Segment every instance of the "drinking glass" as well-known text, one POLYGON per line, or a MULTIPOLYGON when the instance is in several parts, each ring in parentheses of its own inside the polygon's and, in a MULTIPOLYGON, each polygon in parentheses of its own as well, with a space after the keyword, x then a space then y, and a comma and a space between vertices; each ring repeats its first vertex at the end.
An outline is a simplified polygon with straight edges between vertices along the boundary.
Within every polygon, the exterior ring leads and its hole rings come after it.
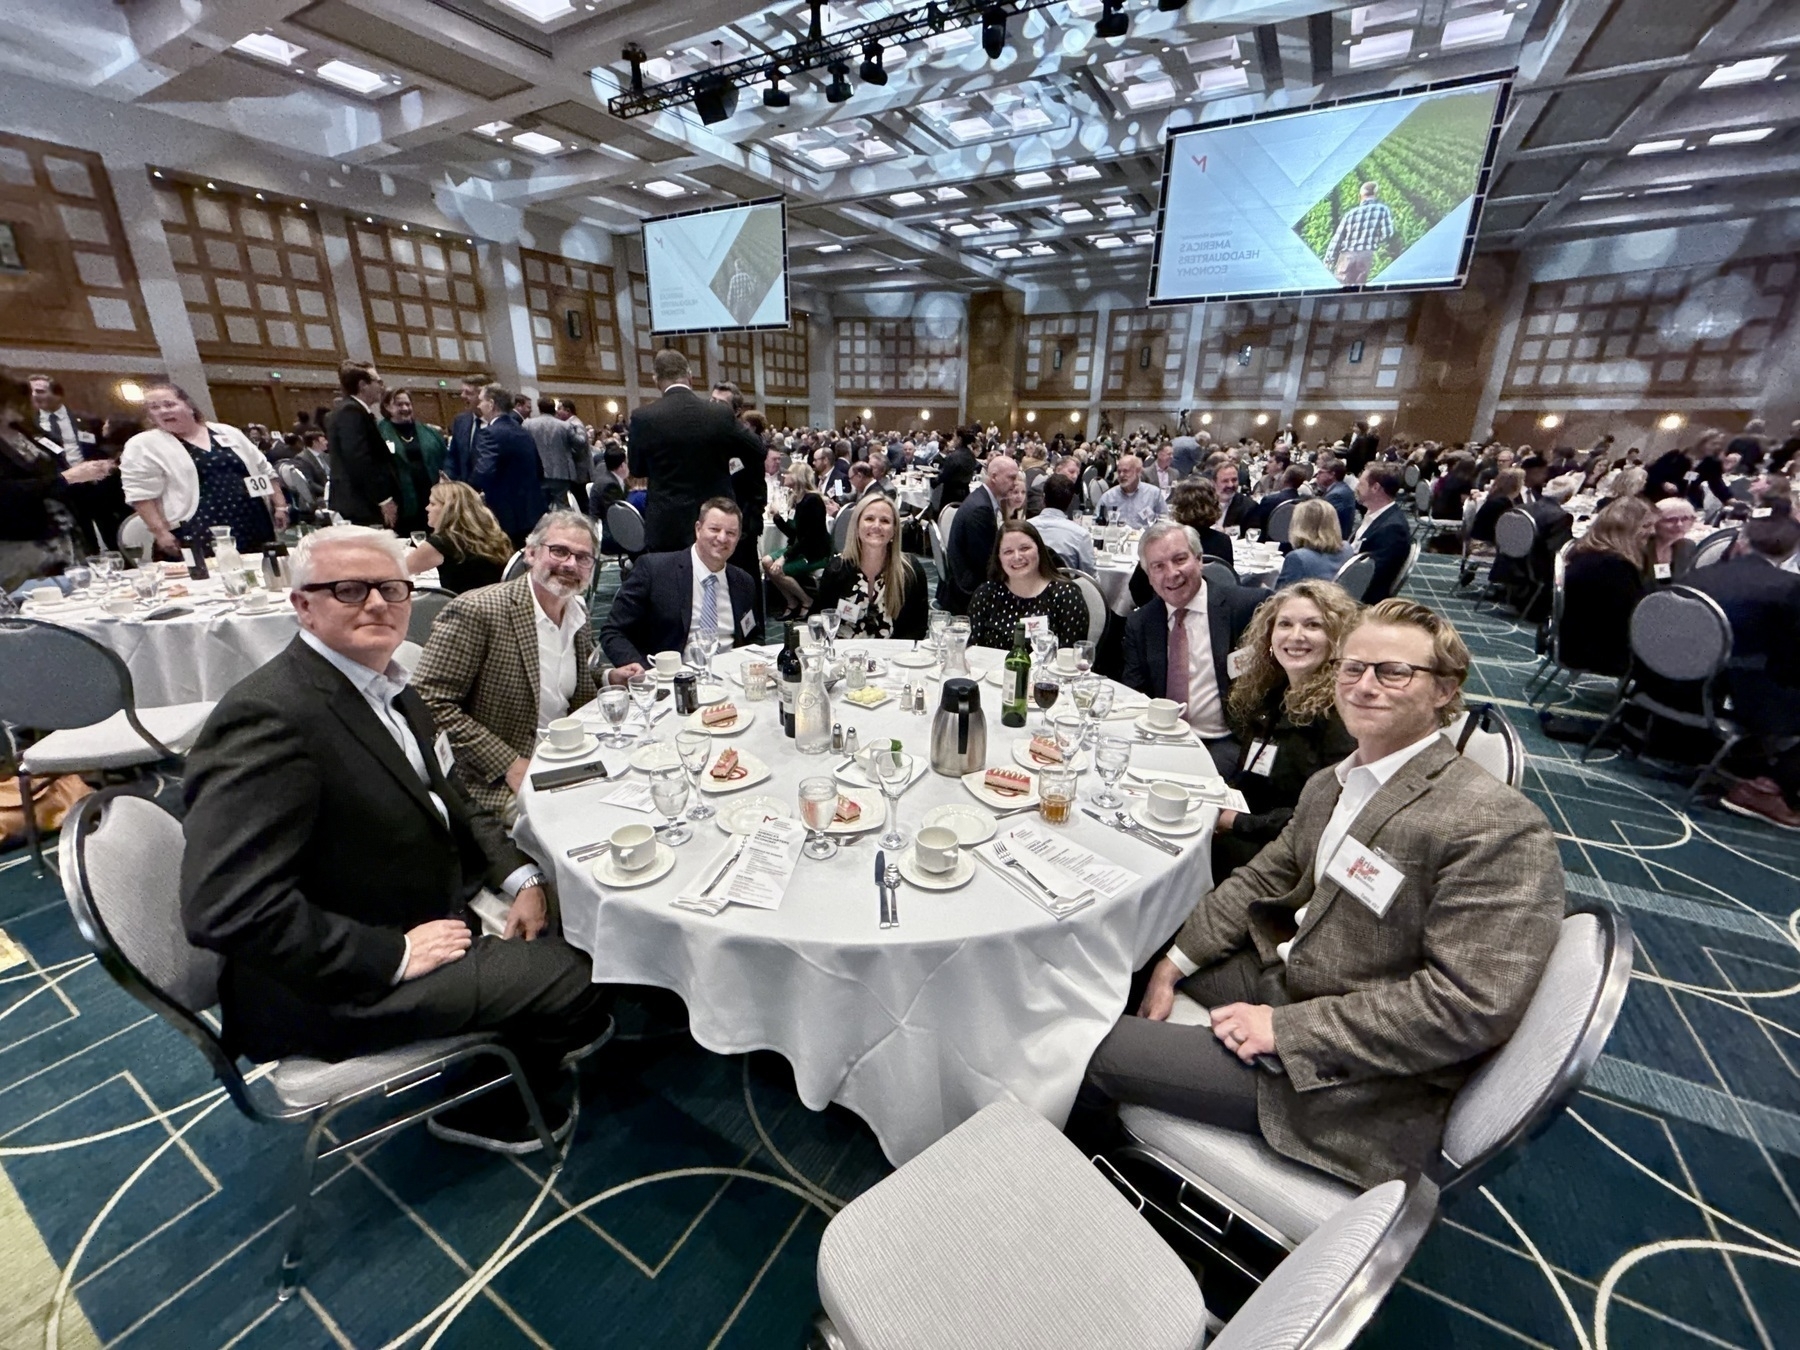
POLYGON ((910 836, 900 828, 898 820, 898 799, 910 780, 914 766, 913 757, 904 753, 894 742, 872 746, 864 752, 864 767, 880 788, 887 804, 888 813, 887 830, 879 840, 880 847, 886 850, 903 849, 910 841, 910 836))
POLYGON ((662 832, 663 842, 671 846, 679 846, 692 838, 692 831, 686 823, 678 820, 689 796, 690 788, 685 766, 674 766, 651 775, 651 791, 653 803, 666 819, 669 828, 662 832))
POLYGON ((235 569, 220 572, 219 578, 226 595, 234 599, 241 598, 246 592, 248 588, 246 576, 242 571, 235 569))
POLYGON ((864 687, 868 681, 868 661, 866 651, 856 648, 846 649, 844 656, 845 682, 845 692, 853 692, 864 687))
POLYGON ((834 818, 839 787, 832 777, 819 776, 804 778, 799 785, 799 808, 802 821, 810 833, 802 852, 813 860, 824 860, 835 856, 838 851, 837 842, 824 833, 834 818))
POLYGON ((701 631, 700 640, 705 654, 704 677, 706 682, 714 684, 722 684, 722 679, 714 671, 713 659, 720 652, 730 647, 730 635, 727 630, 715 627, 701 631))
POLYGON ((629 713, 630 695, 626 688, 608 687, 600 691, 596 699, 602 718, 610 730, 604 742, 615 749, 631 744, 633 738, 621 729, 629 713))
POLYGON ((683 660, 687 667, 696 671, 704 671, 706 664, 706 647, 703 641, 695 634, 686 644, 683 650, 683 660))
POLYGON ((822 650, 826 647, 825 616, 821 613, 813 613, 807 617, 807 630, 814 646, 822 650))
POLYGON ((1116 784, 1128 768, 1132 747, 1131 741, 1127 738, 1115 735, 1100 735, 1095 746, 1095 767, 1104 784, 1102 791, 1094 796, 1095 804, 1105 809, 1116 809, 1124 806, 1124 800, 1116 790, 1116 784))
POLYGON ((93 579, 93 573, 90 568, 83 566, 67 568, 64 574, 70 584, 72 597, 78 601, 85 600, 93 579))
POLYGON ((111 590, 114 577, 118 574, 122 560, 118 552, 104 551, 93 555, 91 562, 92 571, 102 598, 111 590))
POLYGON ((835 608, 828 608, 819 615, 823 631, 828 659, 834 657, 834 645, 841 621, 841 617, 835 608))
POLYGON ((1052 715, 1047 715, 1047 728, 1064 756, 1064 764, 1072 766, 1082 744, 1086 728, 1085 719, 1075 708, 1065 708, 1052 715))
POLYGON ((1035 706, 1041 711, 1044 729, 1049 730, 1049 710, 1057 701, 1061 690, 1061 686, 1054 672, 1047 666, 1040 665, 1036 671, 1032 687, 1032 693, 1035 706))
POLYGON ((627 683, 628 694, 645 723, 644 734, 647 740, 651 734, 649 720, 656 697, 656 683, 653 675, 646 671, 630 676, 627 683))
POLYGON ((1085 640, 1074 644, 1077 653, 1076 664, 1076 669, 1078 673, 1085 676, 1091 671, 1095 654, 1095 642, 1085 640))
POLYGON ((1090 739, 1095 718, 1094 705, 1105 682, 1102 678, 1091 674, 1084 674, 1076 678, 1071 684, 1072 703, 1084 718, 1084 744, 1090 739))
POLYGON ((161 584, 160 568, 153 564, 135 569, 131 574, 131 584, 134 592, 141 603, 148 604, 154 601, 161 584))
POLYGON ((695 795, 695 803, 687 813, 690 820, 709 819, 716 814, 715 809, 698 796, 700 773, 705 770, 712 753, 712 736, 705 731, 683 730, 676 735, 675 743, 682 765, 689 775, 695 795))
POLYGON ((948 610, 933 608, 928 613, 928 646, 942 659, 944 634, 953 617, 948 610))
POLYGON ((1038 772, 1039 814, 1048 824, 1062 824, 1068 821, 1076 792, 1077 774, 1070 767, 1045 767, 1038 772))

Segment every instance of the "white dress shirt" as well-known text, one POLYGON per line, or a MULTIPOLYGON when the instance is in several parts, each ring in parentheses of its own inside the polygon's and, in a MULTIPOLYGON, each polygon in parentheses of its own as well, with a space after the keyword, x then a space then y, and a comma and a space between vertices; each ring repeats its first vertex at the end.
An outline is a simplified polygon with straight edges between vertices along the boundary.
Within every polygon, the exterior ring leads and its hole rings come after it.
POLYGON ((92 435, 79 432, 66 405, 56 410, 40 410, 38 414, 39 427, 59 441, 66 461, 71 465, 81 462, 84 458, 82 442, 92 445, 94 440, 92 435))
POLYGON ((1188 648, 1187 709, 1184 718, 1204 740, 1216 740, 1229 735, 1211 647, 1210 624, 1207 612, 1207 587, 1203 580, 1200 588, 1184 608, 1168 616, 1168 630, 1171 634, 1176 621, 1185 622, 1188 648))
POLYGON ((1398 508, 1398 502, 1391 502, 1377 510, 1368 512, 1354 533, 1350 542, 1354 545, 1359 545, 1374 522, 1390 510, 1398 508))
POLYGON ((532 600, 539 666, 538 727, 541 731, 553 720, 566 716, 578 681, 578 666, 575 647, 576 636, 586 621, 585 607, 579 596, 572 596, 565 602, 561 624, 552 621, 544 609, 534 581, 529 588, 532 600))
POLYGON ((690 615, 687 631, 690 642, 699 633, 702 613, 704 578, 709 575, 717 576, 716 597, 716 615, 720 628, 730 637, 734 618, 727 576, 723 567, 713 574, 695 547, 690 547, 692 577, 690 615))

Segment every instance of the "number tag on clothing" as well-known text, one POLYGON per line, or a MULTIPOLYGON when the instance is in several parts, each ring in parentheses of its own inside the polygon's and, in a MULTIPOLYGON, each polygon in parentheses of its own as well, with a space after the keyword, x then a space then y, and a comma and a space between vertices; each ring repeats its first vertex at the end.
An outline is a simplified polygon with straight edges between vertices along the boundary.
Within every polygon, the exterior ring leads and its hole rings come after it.
POLYGON ((1022 624, 1027 640, 1048 635, 1050 631, 1048 616, 1040 615, 1033 615, 1024 617, 1022 624))
POLYGON ((1327 876, 1360 901, 1378 917, 1384 917, 1399 887, 1404 880, 1404 874, 1377 851, 1346 835, 1326 869, 1327 876))
POLYGON ((245 476, 244 483, 246 493, 253 497, 270 498, 273 494, 271 479, 266 475, 253 473, 245 476))
POLYGON ((1251 654, 1247 649, 1238 649, 1228 653, 1226 667, 1227 678, 1233 680, 1240 678, 1250 666, 1251 654))
POLYGON ((1247 749, 1244 764, 1249 772, 1266 777, 1271 774, 1277 758, 1278 748, 1274 743, 1263 741, 1252 741, 1247 749))
POLYGON ((96 438, 95 434, 89 431, 77 431, 76 435, 77 443, 82 446, 93 446, 96 442, 96 438))
POLYGON ((1758 519, 1769 518, 1772 514, 1772 508, 1767 506, 1753 508, 1750 513, 1751 518, 1758 519))
POLYGON ((1658 562, 1653 565, 1653 570, 1655 578, 1659 580, 1669 580, 1672 574, 1671 564, 1658 562))
POLYGON ((836 609, 840 622, 847 624, 854 624, 862 618, 864 613, 864 606, 853 599, 843 599, 838 602, 836 609))
POLYGON ((753 612, 745 612, 738 625, 741 635, 749 638, 755 625, 755 617, 753 612))
POLYGON ((434 742, 434 751, 442 774, 447 778, 452 774, 454 767, 454 755, 446 733, 440 731, 434 742))

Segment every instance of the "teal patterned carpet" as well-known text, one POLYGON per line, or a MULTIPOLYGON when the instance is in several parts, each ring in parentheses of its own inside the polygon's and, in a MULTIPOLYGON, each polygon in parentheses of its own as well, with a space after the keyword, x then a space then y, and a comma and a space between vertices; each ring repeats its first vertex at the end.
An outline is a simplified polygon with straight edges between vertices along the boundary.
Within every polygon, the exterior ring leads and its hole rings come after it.
MULTIPOLYGON (((454 1149, 414 1129, 326 1168, 314 1215, 313 1274, 302 1298, 277 1306, 274 1291, 296 1136, 246 1121, 214 1091, 198 1053, 119 990, 85 955, 55 884, 15 853, 0 859, 0 928, 24 954, 0 979, 0 1346, 265 1347, 801 1347, 816 1305, 813 1260, 828 1215, 887 1172, 869 1132, 848 1112, 804 1109, 778 1056, 715 1057, 626 999, 627 1035, 587 1071, 574 1150, 552 1188, 538 1166, 454 1149)), ((1535 663, 1530 632, 1456 593, 1452 559, 1426 558, 1411 589, 1457 618, 1478 658, 1470 693, 1497 702, 1522 729, 1532 756, 1525 786, 1558 830, 1571 894, 1627 913, 1639 939, 1637 974, 1617 1032, 1576 1107, 1484 1190, 1455 1199, 1362 1345, 1373 1347, 1552 1348, 1800 1347, 1800 837, 1706 808, 1681 809, 1682 785, 1606 756, 1581 766, 1576 747, 1542 738, 1521 694, 1535 663)), ((1598 684, 1567 697, 1574 711, 1605 706, 1598 684)))

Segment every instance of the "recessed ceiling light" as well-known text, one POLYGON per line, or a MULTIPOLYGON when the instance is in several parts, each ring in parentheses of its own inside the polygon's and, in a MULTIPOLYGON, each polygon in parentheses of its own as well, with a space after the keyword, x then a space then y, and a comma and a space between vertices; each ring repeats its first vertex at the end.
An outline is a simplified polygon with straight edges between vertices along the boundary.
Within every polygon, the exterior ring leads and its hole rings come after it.
POLYGON ((926 200, 923 194, 909 190, 889 195, 889 200, 891 204, 903 207, 910 207, 923 204, 926 200))
POLYGON ((1406 57, 1411 52, 1413 36, 1411 28, 1376 34, 1353 43, 1348 54, 1348 67, 1354 70, 1406 57))
POLYGON ((1056 247, 1044 242, 1032 242, 1026 246, 1026 252, 1035 257, 1052 256, 1057 253, 1056 247))
POLYGON ((1623 197, 1625 193, 1618 191, 1603 191, 1582 194, 1578 200, 1585 201, 1600 201, 1617 199, 1623 197))
POLYGON ((1094 180, 1101 177, 1101 170, 1096 166, 1088 164, 1070 166, 1064 172, 1065 181, 1071 183, 1094 180))
POLYGON ((1507 37, 1512 21, 1512 15, 1503 9, 1465 16, 1447 21, 1443 26, 1440 40, 1442 49, 1447 51, 1459 48, 1489 45, 1503 41, 1507 37))
POLYGON ((385 77, 375 72, 348 62, 334 59, 320 66, 316 72, 321 79, 360 94, 367 95, 386 86, 388 82, 385 77))
POLYGON ((1024 256, 1024 251, 1016 246, 1006 245, 992 250, 991 255, 998 259, 1014 259, 1024 256))
POLYGON ((1754 143, 1762 140, 1773 134, 1773 127, 1756 128, 1719 132, 1708 137, 1707 145, 1728 145, 1754 143))
POLYGON ((1104 250, 1111 250, 1120 248, 1125 246, 1125 240, 1119 236, 1110 234, 1105 234, 1094 237, 1092 241, 1095 247, 1104 250))
POLYGON ((1757 81, 1767 78, 1783 59, 1780 55, 1744 59, 1718 66, 1701 82, 1699 89, 1710 89, 1757 81))
POLYGON ((540 132, 528 131, 512 137, 512 144, 529 152, 540 155, 550 155, 561 152, 567 148, 562 142, 540 132))
POLYGON ((512 129, 513 124, 506 121, 497 120, 482 124, 474 128, 475 133, 483 136, 498 137, 504 132, 512 129))
POLYGON ((268 33, 252 33, 232 43, 233 49, 285 66, 291 66, 294 60, 305 54, 307 49, 268 33))
POLYGON ((828 243, 817 246, 817 252, 825 254, 833 254, 843 252, 845 248, 844 245, 836 243, 828 243))
POLYGON ((1630 156, 1637 156, 1669 152, 1683 148, 1685 141, 1681 137, 1640 142, 1632 146, 1628 152, 1630 156))
POLYGON ((1126 202, 1121 201, 1104 205, 1104 216, 1108 219, 1131 218, 1137 214, 1136 209, 1126 202))
POLYGON ((568 0, 501 0, 501 3, 520 12, 540 23, 546 23, 573 12, 575 6, 568 0))
POLYGON ((1693 189, 1694 185, 1690 183, 1659 186, 1645 189, 1642 195, 1658 195, 1688 191, 1693 189))
POLYGON ((952 224, 947 231, 954 236, 963 237, 983 233, 983 228, 971 222, 964 221, 952 224))
POLYGON ((1032 171, 1015 176, 1013 180, 1017 188, 1029 190, 1049 185, 1053 181, 1049 173, 1042 171, 1032 171))
POLYGON ((933 188, 932 194, 935 201, 940 202, 963 200, 968 195, 961 189, 954 186, 933 188))
POLYGON ((652 180, 644 184, 645 191, 662 198, 673 198, 684 194, 686 190, 681 186, 667 180, 652 180))
POLYGON ((1095 219, 1094 213, 1083 206, 1076 206, 1064 210, 1059 215, 1063 223, 1068 224, 1081 223, 1095 219))

